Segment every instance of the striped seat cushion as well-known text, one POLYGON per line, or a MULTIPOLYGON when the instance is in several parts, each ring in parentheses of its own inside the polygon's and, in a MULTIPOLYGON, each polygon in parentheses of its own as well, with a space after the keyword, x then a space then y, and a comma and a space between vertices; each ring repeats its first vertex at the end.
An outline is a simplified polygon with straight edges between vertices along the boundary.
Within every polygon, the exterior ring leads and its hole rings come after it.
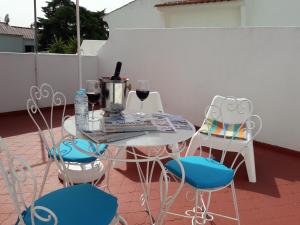
POLYGON ((204 134, 209 134, 213 136, 215 136, 229 138, 244 140, 246 140, 246 134, 247 136, 246 128, 246 124, 229 124, 223 123, 219 121, 211 119, 208 118, 203 124, 200 129, 200 132, 204 134))

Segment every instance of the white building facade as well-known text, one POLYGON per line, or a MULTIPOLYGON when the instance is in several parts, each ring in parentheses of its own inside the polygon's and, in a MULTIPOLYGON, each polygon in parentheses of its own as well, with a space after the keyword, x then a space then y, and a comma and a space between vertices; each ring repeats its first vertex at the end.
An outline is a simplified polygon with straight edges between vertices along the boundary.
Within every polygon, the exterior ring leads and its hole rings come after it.
POLYGON ((31 28, 21 27, 11 26, 7 23, 0 22, 0 52, 17 52, 21 53, 28 52, 33 52, 34 50, 34 30, 31 28))
POLYGON ((104 19, 108 22, 110 29, 119 28, 164 28, 187 27, 241 27, 245 26, 254 27, 260 26, 267 27, 271 27, 300 26, 300 0, 294 0, 221 0, 217 1, 207 0, 184 1, 152 0, 135 0, 120 8, 106 15, 104 19))

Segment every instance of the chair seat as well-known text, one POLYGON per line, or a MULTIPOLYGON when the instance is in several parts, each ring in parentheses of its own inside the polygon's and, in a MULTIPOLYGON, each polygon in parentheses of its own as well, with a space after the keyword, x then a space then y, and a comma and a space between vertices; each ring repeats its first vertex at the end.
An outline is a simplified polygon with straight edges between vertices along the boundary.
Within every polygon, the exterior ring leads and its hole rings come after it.
MULTIPOLYGON (((116 213, 118 206, 116 197, 104 192, 89 184, 82 184, 61 189, 50 193, 35 201, 35 205, 46 207, 53 211, 57 217, 59 225, 88 225, 86 224, 105 225, 110 224, 116 213)), ((30 207, 27 210, 23 212, 23 217, 26 225, 31 225, 31 218, 30 207)), ((35 225, 53 225, 53 219, 46 223, 35 218, 35 225)), ((47 219, 47 213, 38 209, 37 213, 47 219)))
MULTIPOLYGON (((187 157, 180 157, 179 159, 183 166, 185 171, 185 182, 196 188, 201 189, 208 189, 221 187, 226 185, 232 181, 234 174, 233 170, 216 161, 212 159, 198 156, 189 156, 187 157)), ((178 163, 174 160, 171 160, 165 164, 166 168, 172 173, 178 177, 182 176, 178 163)))
MULTIPOLYGON (((96 160, 96 158, 81 152, 74 147, 72 141, 63 141, 60 145, 60 152, 64 162, 69 162, 88 163, 92 162, 96 160)), ((97 148, 96 144, 88 140, 80 139, 75 139, 74 143, 80 148, 83 149, 88 152, 95 153, 100 155, 101 154, 106 150, 108 146, 106 144, 102 144, 97 148)), ((55 152, 54 148, 52 148, 49 154, 50 156, 48 157, 54 158, 54 152, 55 152)), ((58 159, 58 153, 56 150, 56 156, 58 159)))

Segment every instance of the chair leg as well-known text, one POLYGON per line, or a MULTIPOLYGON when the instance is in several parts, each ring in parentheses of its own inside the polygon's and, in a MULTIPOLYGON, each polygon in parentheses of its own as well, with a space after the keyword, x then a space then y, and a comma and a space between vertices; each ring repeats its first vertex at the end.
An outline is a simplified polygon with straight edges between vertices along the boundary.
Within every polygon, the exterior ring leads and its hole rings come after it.
POLYGON ((121 224, 124 225, 128 225, 127 221, 121 216, 120 215, 116 215, 110 224, 113 225, 121 224))
POLYGON ((232 180, 231 187, 231 188, 233 200, 235 212, 238 225, 240 225, 240 221, 238 208, 236 195, 234 183, 232 180))
MULTIPOLYGON (((125 148, 119 147, 117 147, 117 154, 118 158, 125 159, 126 159, 127 155, 125 154, 127 154, 126 147, 125 148)), ((122 161, 115 162, 114 160, 113 164, 113 168, 118 168, 125 164, 126 166, 126 162, 120 162, 122 161)))
POLYGON ((208 192, 208 197, 207 202, 204 213, 203 214, 203 218, 204 222, 203 224, 207 223, 206 222, 206 221, 210 221, 213 220, 213 217, 206 212, 208 212, 211 201, 211 192, 208 192))
POLYGON ((250 143, 249 143, 246 155, 245 156, 245 162, 248 176, 249 182, 255 183, 256 181, 256 175, 255 162, 254 153, 253 142, 252 142, 250 143))
POLYGON ((200 190, 196 189, 195 198, 194 214, 194 215, 192 219, 192 225, 196 225, 200 222, 197 221, 199 205, 199 191, 200 190))
POLYGON ((47 163, 45 172, 41 186, 40 192, 39 193, 38 198, 40 198, 42 194, 46 180, 47 177, 49 172, 50 167, 52 163, 52 160, 50 159, 49 158, 47 163))
POLYGON ((121 216, 119 214, 119 220, 120 224, 127 225, 128 225, 127 221, 121 216))

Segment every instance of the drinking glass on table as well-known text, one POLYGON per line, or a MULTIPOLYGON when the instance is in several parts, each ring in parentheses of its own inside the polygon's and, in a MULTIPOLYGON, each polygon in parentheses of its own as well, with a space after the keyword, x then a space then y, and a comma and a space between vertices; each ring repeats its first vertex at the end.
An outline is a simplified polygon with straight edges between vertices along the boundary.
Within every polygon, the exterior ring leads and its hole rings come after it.
POLYGON ((137 97, 141 100, 140 110, 141 111, 137 113, 138 115, 143 116, 146 114, 144 113, 143 112, 143 104, 144 100, 148 97, 150 91, 149 86, 149 81, 147 80, 139 80, 137 81, 138 83, 137 87, 136 92, 137 97))
POLYGON ((100 97, 100 81, 98 80, 88 80, 86 81, 87 87, 87 95, 89 104, 91 104, 92 108, 92 115, 93 116, 89 117, 89 121, 96 121, 100 119, 100 117, 98 117, 94 116, 94 110, 95 104, 99 103, 100 97))

